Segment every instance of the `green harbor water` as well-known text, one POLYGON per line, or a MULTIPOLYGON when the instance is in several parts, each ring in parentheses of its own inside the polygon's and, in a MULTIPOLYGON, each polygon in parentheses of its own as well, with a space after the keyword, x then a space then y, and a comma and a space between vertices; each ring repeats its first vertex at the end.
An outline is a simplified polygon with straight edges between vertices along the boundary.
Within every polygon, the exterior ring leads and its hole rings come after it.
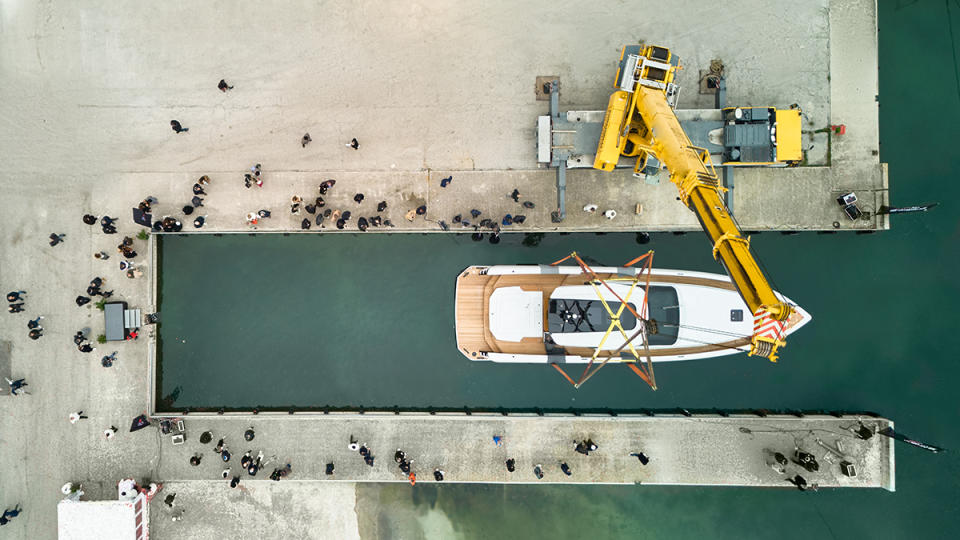
POLYGON ((777 365, 743 355, 657 367, 660 390, 654 393, 625 368, 611 365, 578 391, 545 366, 500 366, 466 361, 454 348, 453 283, 457 273, 470 264, 545 263, 576 249, 610 265, 654 248, 658 267, 720 272, 703 235, 653 235, 651 244, 637 246, 632 235, 554 235, 531 249, 509 236, 498 246, 470 242, 469 237, 355 235, 175 237, 163 241, 162 394, 180 389, 175 406, 242 407, 303 405, 592 408, 736 408, 873 410, 895 420, 903 433, 951 449, 937 456, 903 445, 897 445, 897 492, 840 490, 807 493, 785 490, 647 487, 362 486, 360 500, 380 504, 379 527, 395 531, 396 537, 527 538, 953 538, 960 536, 960 434, 960 403, 956 394, 960 333, 956 329, 960 285, 953 276, 960 264, 960 229, 954 197, 960 196, 957 142, 960 100, 949 22, 960 32, 960 3, 948 1, 951 15, 943 2, 880 3, 881 159, 889 164, 892 204, 942 203, 924 215, 893 216, 892 231, 871 235, 758 234, 752 241, 776 287, 812 313, 814 321, 792 336, 777 365))

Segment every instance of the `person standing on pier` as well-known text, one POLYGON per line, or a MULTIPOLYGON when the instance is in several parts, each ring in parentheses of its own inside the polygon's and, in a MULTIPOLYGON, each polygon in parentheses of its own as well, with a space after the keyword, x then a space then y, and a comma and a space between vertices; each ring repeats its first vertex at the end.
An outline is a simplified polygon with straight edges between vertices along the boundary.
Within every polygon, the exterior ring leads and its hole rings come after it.
POLYGON ((184 132, 188 132, 190 128, 184 128, 179 121, 175 120, 171 120, 170 123, 172 130, 178 134, 184 132))
POLYGON ((24 378, 13 380, 5 378, 10 388, 11 395, 17 396, 21 392, 25 394, 29 394, 29 392, 21 389, 29 384, 26 383, 24 378))
POLYGON ((567 463, 565 462, 561 462, 560 467, 561 471, 567 476, 571 476, 572 474, 571 470, 567 463))
POLYGON ((800 491, 807 491, 807 483, 805 479, 801 475, 797 474, 792 478, 788 478, 784 480, 796 486, 800 491))
POLYGON ((541 464, 537 464, 534 468, 534 475, 535 475, 537 479, 542 479, 544 476, 541 464))
POLYGON ((3 513, 0 517, 0 525, 5 525, 13 518, 17 517, 21 512, 21 505, 18 503, 14 508, 10 509, 5 509, 3 513))
POLYGON ((802 467, 809 472, 815 472, 819 470, 819 465, 815 457, 811 454, 803 451, 798 448, 795 449, 794 463, 802 467))
POLYGON ((329 179, 318 185, 318 190, 321 195, 325 195, 329 189, 330 189, 336 184, 336 180, 332 179, 329 179))
POLYGON ((589 438, 580 442, 575 441, 575 451, 584 455, 589 456, 589 452, 596 451, 598 446, 589 438))
POLYGON ((766 455, 766 464, 779 474, 785 474, 788 463, 787 458, 782 453, 773 451, 766 448, 764 451, 766 455))

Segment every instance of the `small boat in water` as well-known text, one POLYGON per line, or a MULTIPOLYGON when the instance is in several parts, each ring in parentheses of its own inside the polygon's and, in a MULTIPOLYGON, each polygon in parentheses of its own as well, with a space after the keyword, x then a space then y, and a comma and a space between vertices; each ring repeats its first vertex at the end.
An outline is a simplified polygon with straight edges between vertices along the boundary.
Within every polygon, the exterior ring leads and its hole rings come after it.
MULTIPOLYGON (((574 364, 612 361, 636 364, 641 357, 656 362, 702 359, 750 351, 753 335, 767 330, 768 320, 754 317, 727 275, 647 268, 528 265, 524 266, 470 266, 457 277, 455 317, 458 350, 470 360, 511 363, 574 364), (640 355, 634 348, 634 337, 645 332, 645 342, 640 355)), ((773 324, 777 339, 795 331, 809 322, 812 316, 796 305, 787 320, 773 324)))

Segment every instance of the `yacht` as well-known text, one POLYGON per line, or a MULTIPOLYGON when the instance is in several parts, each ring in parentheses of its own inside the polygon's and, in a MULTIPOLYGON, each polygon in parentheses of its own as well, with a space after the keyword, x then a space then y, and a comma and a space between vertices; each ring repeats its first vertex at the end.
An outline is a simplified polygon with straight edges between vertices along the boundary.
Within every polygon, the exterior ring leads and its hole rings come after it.
MULTIPOLYGON (((654 362, 692 360, 748 352, 755 329, 754 316, 726 275, 686 271, 649 269, 649 279, 644 268, 622 267, 594 267, 592 276, 579 266, 500 265, 467 267, 457 278, 455 315, 458 350, 470 360, 509 363, 589 363, 596 353, 596 360, 636 362, 638 358, 629 350, 632 346, 644 359, 648 355, 641 339, 634 339, 645 323, 650 359, 654 362), (615 318, 621 328, 611 324, 615 318)), ((776 323, 781 337, 788 335, 810 322, 811 316, 788 299, 778 295, 795 309, 787 321, 776 323)))

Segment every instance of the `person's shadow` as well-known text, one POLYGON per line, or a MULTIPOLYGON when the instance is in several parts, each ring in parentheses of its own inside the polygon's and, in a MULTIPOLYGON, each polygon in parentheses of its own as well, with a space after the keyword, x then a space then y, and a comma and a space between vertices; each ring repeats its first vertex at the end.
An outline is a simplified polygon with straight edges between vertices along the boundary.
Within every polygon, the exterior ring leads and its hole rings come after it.
POLYGON ((431 509, 435 507, 439 494, 439 486, 431 484, 419 484, 412 489, 411 492, 412 500, 415 506, 418 506, 422 504, 428 504, 431 509))

